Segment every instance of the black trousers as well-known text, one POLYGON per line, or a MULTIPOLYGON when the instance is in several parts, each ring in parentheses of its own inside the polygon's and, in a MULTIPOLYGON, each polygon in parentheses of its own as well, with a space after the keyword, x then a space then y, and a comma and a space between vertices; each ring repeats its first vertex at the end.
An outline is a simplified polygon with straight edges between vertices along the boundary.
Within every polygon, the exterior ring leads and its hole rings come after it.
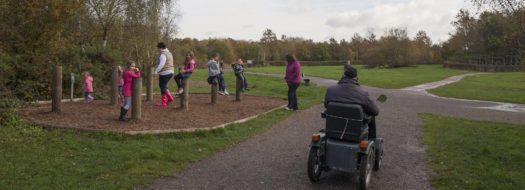
POLYGON ((235 74, 238 79, 242 81, 242 89, 246 89, 248 88, 248 84, 247 79, 244 74, 245 73, 238 73, 236 74, 235 74))
POLYGON ((300 84, 295 84, 291 83, 293 84, 288 84, 288 108, 295 110, 299 109, 298 108, 297 98, 297 94, 296 92, 300 84))
POLYGON ((161 94, 164 95, 165 95, 168 88, 167 86, 169 81, 173 76, 173 74, 170 74, 166 75, 159 75, 159 87, 161 91, 161 94))
POLYGON ((192 73, 180 73, 174 77, 174 79, 176 82, 178 88, 182 88, 184 87, 182 83, 183 79, 187 79, 187 78, 191 77, 192 73))

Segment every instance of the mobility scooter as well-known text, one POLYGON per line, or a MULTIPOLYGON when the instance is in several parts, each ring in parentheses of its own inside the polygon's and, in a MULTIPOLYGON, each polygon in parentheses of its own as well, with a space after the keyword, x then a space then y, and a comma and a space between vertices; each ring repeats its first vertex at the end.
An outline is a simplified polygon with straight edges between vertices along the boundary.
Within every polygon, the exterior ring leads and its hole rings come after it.
MULTIPOLYGON (((308 159, 308 176, 311 182, 318 182, 322 173, 333 170, 347 173, 356 174, 358 181, 358 189, 369 189, 371 174, 373 170, 377 171, 381 168, 383 152, 383 139, 380 138, 368 139, 368 125, 372 118, 367 116, 360 105, 352 104, 345 104, 332 102, 328 103, 326 111, 321 114, 326 120, 326 124, 325 128, 312 135, 312 141, 308 159)), ((386 101, 386 96, 382 95, 376 100, 382 102, 386 101)))

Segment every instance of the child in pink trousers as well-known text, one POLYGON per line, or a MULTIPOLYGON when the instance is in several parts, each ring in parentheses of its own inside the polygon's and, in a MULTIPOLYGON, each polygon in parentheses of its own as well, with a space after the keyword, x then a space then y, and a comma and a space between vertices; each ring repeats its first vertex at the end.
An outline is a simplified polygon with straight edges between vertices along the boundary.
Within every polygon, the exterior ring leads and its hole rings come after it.
POLYGON ((119 120, 122 121, 126 121, 126 115, 132 103, 132 84, 133 78, 139 78, 140 76, 140 69, 135 67, 135 63, 130 61, 128 64, 128 68, 124 71, 122 76, 124 83, 123 82, 122 93, 123 97, 124 95, 124 100, 120 111, 120 115, 119 120))
POLYGON ((93 91, 93 78, 88 71, 83 73, 84 77, 83 83, 84 99, 84 103, 91 103, 94 99, 92 95, 93 91))

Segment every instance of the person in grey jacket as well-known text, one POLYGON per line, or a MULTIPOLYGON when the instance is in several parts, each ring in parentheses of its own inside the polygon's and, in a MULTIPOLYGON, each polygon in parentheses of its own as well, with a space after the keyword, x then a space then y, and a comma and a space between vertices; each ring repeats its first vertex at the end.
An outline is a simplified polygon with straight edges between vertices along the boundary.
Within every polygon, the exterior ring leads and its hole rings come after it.
POLYGON ((208 62, 207 64, 208 72, 208 83, 211 84, 217 84, 218 82, 218 77, 220 74, 221 73, 219 63, 218 61, 220 57, 218 53, 214 53, 211 58, 208 62))
POLYGON ((344 68, 344 74, 342 78, 337 85, 328 88, 325 97, 325 101, 324 103, 325 107, 331 102, 343 103, 352 104, 357 104, 362 106, 363 110, 368 116, 372 116, 371 120, 369 124, 369 138, 371 139, 376 138, 376 131, 375 116, 379 115, 379 110, 374 101, 370 98, 368 93, 359 85, 358 80, 357 70, 348 63, 344 68))

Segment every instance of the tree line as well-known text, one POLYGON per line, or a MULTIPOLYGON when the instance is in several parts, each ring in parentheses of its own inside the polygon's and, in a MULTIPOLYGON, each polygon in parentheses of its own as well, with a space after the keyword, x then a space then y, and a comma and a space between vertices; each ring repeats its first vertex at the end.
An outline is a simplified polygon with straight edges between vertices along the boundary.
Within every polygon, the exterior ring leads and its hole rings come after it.
POLYGON ((477 11, 481 12, 477 16, 470 11, 465 9, 460 10, 455 19, 452 23, 455 28, 455 32, 451 34, 450 39, 442 44, 443 53, 445 57, 465 60, 482 56, 511 57, 520 60, 525 60, 525 1, 521 0, 473 0, 472 2, 478 7, 477 11))
POLYGON ((216 52, 221 54, 225 62, 232 62, 238 58, 253 60, 255 64, 268 65, 280 65, 284 64, 284 56, 289 53, 294 53, 302 61, 310 61, 322 63, 329 63, 332 61, 353 61, 357 64, 365 64, 371 67, 395 67, 408 66, 418 64, 441 63, 441 56, 439 47, 432 44, 431 40, 425 31, 419 31, 415 38, 409 38, 407 30, 403 28, 395 28, 385 32, 383 36, 378 38, 374 33, 370 32, 364 37, 359 34, 355 34, 351 39, 336 40, 332 38, 327 41, 321 42, 315 42, 312 40, 299 37, 293 37, 282 35, 279 38, 270 28, 264 31, 260 40, 256 41, 235 40, 230 38, 226 39, 221 39, 213 38, 201 40, 189 38, 179 39, 175 39, 171 41, 170 46, 175 47, 176 55, 183 55, 184 52, 194 50, 200 63, 205 62, 209 55, 216 52))

